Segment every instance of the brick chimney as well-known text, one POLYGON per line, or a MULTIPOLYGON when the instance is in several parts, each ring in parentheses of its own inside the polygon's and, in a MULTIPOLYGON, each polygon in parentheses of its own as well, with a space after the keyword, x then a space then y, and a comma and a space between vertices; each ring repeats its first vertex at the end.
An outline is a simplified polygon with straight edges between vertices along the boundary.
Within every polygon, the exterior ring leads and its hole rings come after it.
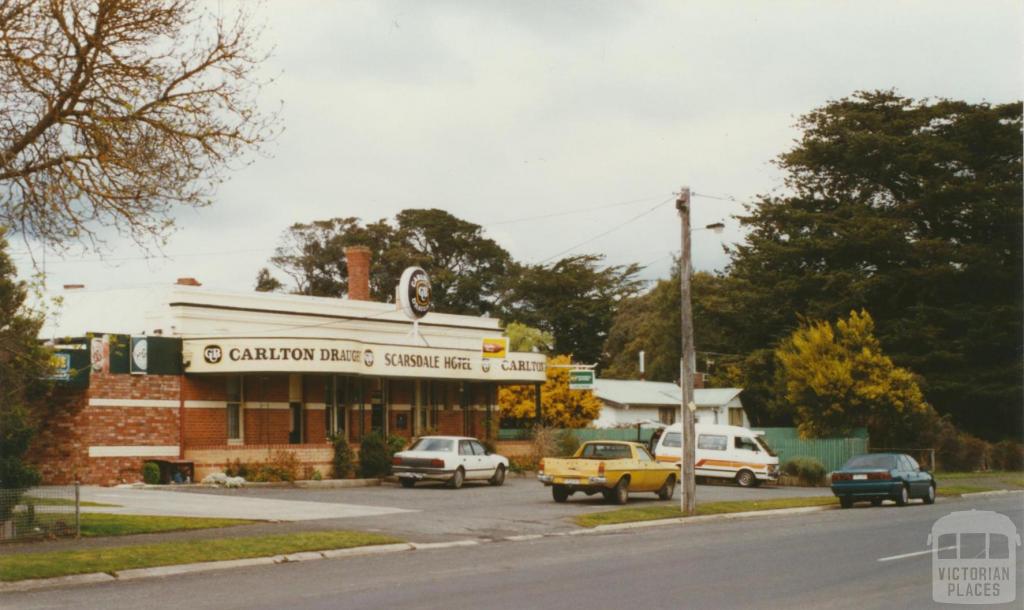
POLYGON ((353 300, 370 301, 370 283, 369 278, 371 259, 371 250, 365 246, 349 246, 344 250, 347 263, 348 275, 348 299, 353 300))
POLYGON ((181 277, 176 280, 176 285, 189 286, 201 286, 201 283, 193 277, 181 277))
POLYGON ((704 389, 704 378, 705 374, 701 372, 694 372, 694 389, 704 389))

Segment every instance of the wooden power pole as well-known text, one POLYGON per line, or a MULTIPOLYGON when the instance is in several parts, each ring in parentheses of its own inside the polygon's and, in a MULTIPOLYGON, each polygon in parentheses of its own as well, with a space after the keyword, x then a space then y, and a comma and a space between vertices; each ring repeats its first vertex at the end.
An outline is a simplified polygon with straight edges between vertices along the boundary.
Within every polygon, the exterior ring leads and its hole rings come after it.
POLYGON ((681 511, 684 516, 695 515, 695 465, 694 374, 691 364, 694 358, 694 342, 691 297, 691 239, 690 216, 690 188, 683 187, 676 202, 676 206, 681 218, 681 243, 682 247, 680 268, 681 310, 681 325, 682 345, 680 367, 681 405, 681 433, 682 455, 681 486, 681 511))

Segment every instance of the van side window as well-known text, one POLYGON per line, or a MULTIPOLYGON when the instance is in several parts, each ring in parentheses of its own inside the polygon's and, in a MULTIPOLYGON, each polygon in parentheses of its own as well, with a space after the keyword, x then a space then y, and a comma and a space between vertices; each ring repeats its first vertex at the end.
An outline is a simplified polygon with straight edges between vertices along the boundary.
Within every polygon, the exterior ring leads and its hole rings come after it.
POLYGON ((702 434, 698 436, 698 448, 701 449, 721 451, 725 451, 727 448, 727 436, 723 435, 702 434))
POLYGON ((738 436, 734 438, 734 445, 736 449, 746 450, 755 452, 759 451, 759 447, 758 447, 753 439, 746 437, 742 437, 738 436))
POLYGON ((662 447, 668 447, 677 448, 681 447, 681 432, 668 432, 665 436, 662 442, 662 447))

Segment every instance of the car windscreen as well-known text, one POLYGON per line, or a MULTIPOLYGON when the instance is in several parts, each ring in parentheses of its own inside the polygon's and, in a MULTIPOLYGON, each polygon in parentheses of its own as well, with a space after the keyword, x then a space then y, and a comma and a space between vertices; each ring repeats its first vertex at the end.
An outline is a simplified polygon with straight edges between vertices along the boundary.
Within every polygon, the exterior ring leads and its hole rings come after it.
POLYGON ((454 446, 454 441, 451 439, 427 438, 421 438, 412 445, 409 450, 421 451, 451 452, 454 446))
POLYGON ((777 455, 767 442, 762 436, 754 436, 756 442, 771 456, 776 457, 777 455))
POLYGON ((677 448, 681 447, 681 432, 668 432, 662 442, 662 446, 665 447, 677 448))
POLYGON ((843 469, 891 469, 895 467, 896 463, 895 457, 890 455, 860 455, 852 458, 844 465, 843 469))

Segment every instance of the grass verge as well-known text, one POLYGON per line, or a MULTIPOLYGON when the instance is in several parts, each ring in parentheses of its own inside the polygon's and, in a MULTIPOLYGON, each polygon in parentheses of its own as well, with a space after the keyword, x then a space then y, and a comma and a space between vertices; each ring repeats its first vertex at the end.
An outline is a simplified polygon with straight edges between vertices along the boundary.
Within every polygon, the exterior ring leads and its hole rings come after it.
POLYGON ((170 516, 149 516, 94 513, 81 513, 81 533, 83 537, 93 537, 116 536, 226 527, 256 523, 257 521, 238 519, 178 517, 170 516))
MULTIPOLYGON (((24 496, 21 502, 23 504, 31 503, 37 506, 74 506, 74 500, 65 498, 41 498, 30 496, 24 496)), ((86 507, 119 507, 122 505, 102 503, 89 501, 81 501, 79 506, 86 507)))
MULTIPOLYGON (((837 501, 831 497, 804 497, 800 498, 778 498, 756 501, 725 501, 697 504, 697 515, 706 515, 789 508, 830 505, 837 501)), ((582 527, 593 527, 601 525, 682 517, 682 513, 677 505, 661 505, 659 506, 648 506, 579 515, 575 519, 576 524, 582 527)))
POLYGON ((130 569, 182 564, 187 563, 238 559, 310 551, 393 543, 401 541, 391 537, 369 533, 346 531, 323 531, 224 539, 176 542, 68 551, 0 556, 0 581, 12 581, 98 572, 110 573, 130 569))

